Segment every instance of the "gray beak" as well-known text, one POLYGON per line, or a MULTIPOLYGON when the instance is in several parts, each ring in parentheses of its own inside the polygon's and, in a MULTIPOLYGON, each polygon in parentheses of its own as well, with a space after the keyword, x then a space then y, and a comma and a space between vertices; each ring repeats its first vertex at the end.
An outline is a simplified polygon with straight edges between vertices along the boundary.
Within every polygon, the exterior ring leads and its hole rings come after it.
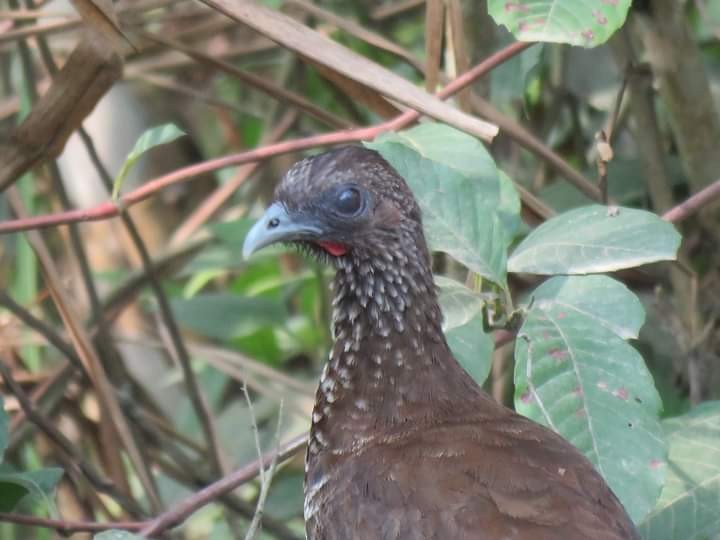
POLYGON ((323 231, 314 224, 304 222, 299 218, 294 218, 290 216, 284 206, 279 203, 275 203, 270 206, 259 220, 255 223, 246 236, 243 246, 243 258, 247 258, 253 253, 271 244, 278 242, 315 238, 323 231))

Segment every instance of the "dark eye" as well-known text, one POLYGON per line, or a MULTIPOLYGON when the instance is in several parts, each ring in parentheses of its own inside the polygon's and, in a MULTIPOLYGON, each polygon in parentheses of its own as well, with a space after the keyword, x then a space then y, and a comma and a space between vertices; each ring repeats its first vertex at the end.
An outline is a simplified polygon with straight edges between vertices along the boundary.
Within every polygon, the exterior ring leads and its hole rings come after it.
POLYGON ((335 206, 340 213, 347 215, 354 215, 361 209, 362 203, 362 197, 359 191, 355 188, 347 188, 340 192, 337 198, 335 206))

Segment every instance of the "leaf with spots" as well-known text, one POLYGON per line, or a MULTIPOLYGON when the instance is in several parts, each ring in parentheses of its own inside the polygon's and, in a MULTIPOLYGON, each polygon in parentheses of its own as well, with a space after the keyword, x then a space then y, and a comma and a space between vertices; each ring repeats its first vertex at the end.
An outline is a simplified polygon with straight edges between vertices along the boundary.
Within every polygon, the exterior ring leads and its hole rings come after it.
POLYGON ((519 40, 564 43, 586 47, 594 47, 603 43, 624 23, 632 0, 488 0, 488 11, 497 24, 506 26, 519 40))
POLYGON ((533 292, 534 305, 541 309, 546 305, 553 305, 582 314, 594 320, 625 339, 637 338, 645 319, 645 311, 638 297, 621 282, 604 275, 592 275, 588 276, 559 276, 548 279, 533 292))
POLYGON ((633 520, 637 522, 652 510, 663 486, 667 449, 659 420, 661 402, 652 378, 640 354, 623 339, 636 331, 643 318, 637 313, 638 303, 631 293, 609 278, 591 277, 555 278, 540 286, 533 295, 534 299, 518 335, 515 356, 515 406, 519 412, 556 430, 583 452, 596 467, 622 502, 633 520), (610 314, 604 297, 593 306, 594 294, 601 294, 604 289, 614 301, 615 314, 610 314))
POLYGON ((591 205, 566 212, 547 221, 531 232, 517 247, 508 260, 508 271, 541 274, 584 274, 608 272, 663 260, 675 260, 681 238, 674 226, 651 212, 621 207, 609 207, 598 205, 591 205))
POLYGON ((640 534, 647 540, 699 539, 716 538, 720 535, 720 401, 703 403, 685 415, 665 420, 663 424, 669 446, 668 469, 665 484, 656 507, 639 526, 640 534))
POLYGON ((504 285, 507 249, 514 223, 510 215, 514 210, 511 197, 503 196, 501 201, 499 172, 493 160, 479 141, 448 126, 431 123, 426 123, 406 131, 386 134, 366 146, 378 151, 409 184, 422 210, 426 237, 432 250, 445 252, 475 272, 500 285, 504 285))
POLYGON ((485 298, 457 281, 436 275, 435 280, 439 288, 439 301, 443 314, 443 331, 454 356, 467 372, 475 379, 477 383, 482 385, 489 374, 494 346, 493 338, 483 330, 482 309, 485 302, 485 298))

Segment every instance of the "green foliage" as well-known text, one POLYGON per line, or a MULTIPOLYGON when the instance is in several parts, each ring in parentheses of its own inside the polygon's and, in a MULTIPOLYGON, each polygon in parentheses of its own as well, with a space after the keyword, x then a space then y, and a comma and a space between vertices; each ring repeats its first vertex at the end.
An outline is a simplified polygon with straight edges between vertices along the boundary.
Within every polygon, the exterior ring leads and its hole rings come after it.
POLYGON ((443 329, 452 352, 460 363, 473 377, 479 384, 483 383, 489 374, 494 343, 491 336, 484 332, 482 310, 485 302, 484 298, 474 291, 455 281, 441 276, 436 276, 436 283, 439 288, 439 301, 444 316, 443 329))
POLYGON ((720 401, 703 403, 687 414, 663 421, 663 426, 669 447, 669 455, 666 481, 656 507, 639 526, 641 534, 646 540, 671 540, 679 538, 711 538, 720 531, 720 401))
POLYGON ((490 156, 479 141, 446 125, 427 123, 403 132, 385 134, 366 146, 378 151, 409 183, 422 209, 426 236, 431 249, 445 252, 475 272, 499 284, 505 283, 506 252, 511 233, 499 216, 500 183, 498 170, 490 156))
POLYGON ((659 421, 660 399, 643 359, 624 339, 636 336, 645 315, 638 300, 624 285, 604 276, 553 277, 535 290, 532 305, 519 332, 515 357, 515 407, 519 412, 560 432, 592 461, 621 500, 631 517, 637 522, 651 510, 659 494, 665 472, 666 450, 659 421))
POLYGON ((127 175, 137 162, 142 155, 153 148, 162 145, 167 144, 186 134, 173 124, 165 124, 146 130, 138 139, 123 164, 114 181, 113 186, 112 198, 117 199, 123 183, 127 175))
MULTIPOLYGON (((530 294, 516 344, 515 367, 516 410, 555 429, 574 444, 596 465, 637 523, 654 510, 668 471, 668 449, 659 418, 662 404, 651 375, 641 356, 626 340, 636 338, 646 316, 639 299, 622 283, 602 275, 576 276, 558 275, 547 280, 530 294)), ((506 288, 504 256, 519 224, 519 202, 509 177, 499 172, 477 140, 442 125, 427 123, 404 132, 385 135, 367 146, 378 150, 406 178, 421 204, 431 249, 447 253, 476 273, 506 288)), ((518 245, 507 262, 508 271, 547 274, 594 274, 674 258, 681 238, 673 226, 648 211, 592 205, 567 211, 537 227, 518 245)), ((483 331, 482 311, 488 298, 456 281, 438 276, 439 298, 446 319, 444 331, 458 359, 481 384, 489 372, 493 341, 483 331)))
POLYGON ((631 0, 617 0, 612 2, 605 0, 488 0, 488 11, 497 24, 506 26, 519 40, 567 43, 587 47, 593 47, 604 43, 624 22, 631 4, 631 0))
POLYGON ((282 303, 270 299, 255 297, 245 297, 220 293, 200 294, 188 299, 176 299, 172 301, 173 312, 180 323, 198 333, 206 336, 224 340, 230 340, 250 333, 267 324, 272 324, 283 320, 285 312, 282 303))
POLYGON ((523 272, 539 274, 584 274, 613 271, 658 261, 674 259, 681 240, 680 236, 672 225, 652 213, 635 209, 592 205, 569 211, 546 221, 523 240, 508 260, 508 271, 513 272, 523 272))

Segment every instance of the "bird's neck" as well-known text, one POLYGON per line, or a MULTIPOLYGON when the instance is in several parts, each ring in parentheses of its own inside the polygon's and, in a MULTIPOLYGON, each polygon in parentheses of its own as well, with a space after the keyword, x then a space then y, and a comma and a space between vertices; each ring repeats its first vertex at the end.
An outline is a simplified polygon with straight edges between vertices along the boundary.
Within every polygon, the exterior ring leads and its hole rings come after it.
POLYGON ((334 344, 317 392, 310 443, 310 453, 328 450, 336 453, 351 452, 379 437, 388 436, 398 429, 407 430, 446 415, 458 415, 467 402, 468 394, 478 389, 451 355, 441 329, 442 319, 426 250, 376 249, 369 257, 354 253, 338 261, 334 283, 333 318, 334 344))

